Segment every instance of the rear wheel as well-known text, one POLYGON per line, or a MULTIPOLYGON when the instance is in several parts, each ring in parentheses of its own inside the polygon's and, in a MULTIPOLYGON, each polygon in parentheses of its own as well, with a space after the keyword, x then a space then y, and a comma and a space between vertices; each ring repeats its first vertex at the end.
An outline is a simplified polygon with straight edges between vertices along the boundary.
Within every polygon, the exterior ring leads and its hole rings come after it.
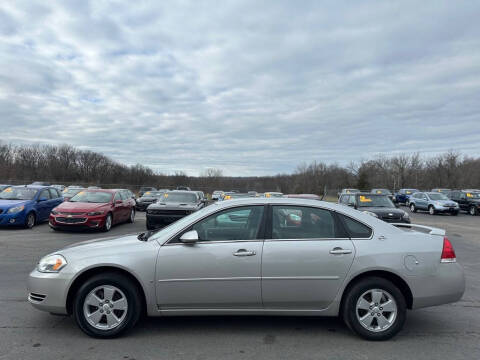
POLYGON ((473 216, 477 215, 477 209, 476 207, 472 205, 473 206, 470 206, 469 210, 469 214, 473 216))
POLYGON ((30 229, 34 227, 36 219, 35 216, 36 215, 32 212, 30 212, 27 216, 25 222, 25 228, 30 229))
POLYGON ((104 273, 93 277, 87 280, 79 289, 74 300, 73 309, 73 314, 78 326, 89 336, 101 338, 108 338, 115 337, 132 328, 137 322, 141 314, 142 303, 139 295, 139 291, 135 285, 131 280, 124 276, 116 273, 104 273))
POLYGON ((412 204, 414 203, 410 204, 410 211, 413 213, 415 213, 417 210, 414 204, 412 204))
POLYGON ((343 317, 349 328, 362 337, 368 340, 380 341, 389 339, 396 335, 403 328, 406 318, 406 304, 404 296, 398 288, 391 282, 385 279, 376 277, 369 277, 361 280, 351 287, 345 297, 343 309, 343 317))
POLYGON ((431 215, 435 215, 435 210, 433 206, 431 204, 428 208, 429 214, 431 215))

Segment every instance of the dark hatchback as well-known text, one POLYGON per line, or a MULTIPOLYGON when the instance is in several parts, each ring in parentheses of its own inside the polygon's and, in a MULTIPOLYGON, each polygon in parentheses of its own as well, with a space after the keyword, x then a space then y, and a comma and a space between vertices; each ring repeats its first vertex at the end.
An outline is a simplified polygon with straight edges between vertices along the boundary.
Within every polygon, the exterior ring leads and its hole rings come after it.
POLYGON ((387 195, 367 193, 358 193, 354 194, 344 194, 340 196, 339 203, 340 204, 353 207, 358 210, 378 218, 386 222, 395 223, 410 223, 409 214, 403 210, 397 208, 387 195))

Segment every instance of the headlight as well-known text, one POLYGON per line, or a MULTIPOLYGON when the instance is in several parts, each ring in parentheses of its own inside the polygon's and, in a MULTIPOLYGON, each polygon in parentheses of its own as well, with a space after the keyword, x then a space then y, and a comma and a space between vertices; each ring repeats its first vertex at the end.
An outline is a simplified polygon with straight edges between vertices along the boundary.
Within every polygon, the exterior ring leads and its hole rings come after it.
POLYGON ((67 262, 64 257, 58 254, 53 254, 55 255, 50 255, 45 257, 41 259, 37 267, 38 272, 51 273, 56 273, 60 271, 61 269, 67 265, 67 262))
POLYGON ((368 211, 363 211, 363 213, 370 215, 374 217, 378 218, 378 215, 372 212, 368 211))
POLYGON ((58 212, 54 209, 52 209, 51 212, 52 215, 58 215, 58 212))
POLYGON ((86 214, 89 216, 94 216, 103 215, 104 213, 104 211, 98 211, 94 212, 90 212, 86 214))
POLYGON ((9 209, 8 212, 9 214, 21 212, 23 209, 24 211, 24 207, 23 205, 21 206, 14 207, 9 209))

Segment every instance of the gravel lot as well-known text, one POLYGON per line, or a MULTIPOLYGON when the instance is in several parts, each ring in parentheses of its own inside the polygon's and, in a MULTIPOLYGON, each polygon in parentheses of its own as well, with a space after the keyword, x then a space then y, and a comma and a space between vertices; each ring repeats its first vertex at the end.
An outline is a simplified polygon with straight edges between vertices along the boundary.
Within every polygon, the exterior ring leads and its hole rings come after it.
MULTIPOLYGON (((339 319, 291 317, 195 317, 147 319, 125 337, 112 340, 98 340, 87 337, 79 330, 71 317, 53 316, 33 309, 26 300, 26 278, 42 255, 74 242, 107 236, 102 233, 56 233, 50 230, 47 224, 39 225, 32 230, 14 229, 0 229, 0 359, 150 359, 381 359, 480 359, 480 216, 474 217, 462 214, 457 217, 446 215, 432 216, 420 213, 412 216, 413 222, 445 228, 455 248, 459 262, 465 267, 467 278, 467 290, 462 300, 458 303, 409 312, 405 329, 393 340, 381 343, 366 342, 353 335, 339 319)), ((125 224, 114 227, 108 236, 136 233, 145 230, 145 214, 139 213, 135 224, 125 224)))

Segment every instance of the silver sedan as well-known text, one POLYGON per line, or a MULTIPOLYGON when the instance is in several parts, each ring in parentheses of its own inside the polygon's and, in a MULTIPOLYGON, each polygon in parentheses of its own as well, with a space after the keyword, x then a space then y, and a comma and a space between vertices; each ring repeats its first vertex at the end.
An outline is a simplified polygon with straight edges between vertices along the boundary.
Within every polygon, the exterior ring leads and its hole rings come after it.
POLYGON ((455 253, 443 230, 408 224, 389 224, 354 209, 315 200, 284 198, 247 198, 213 204, 154 233, 82 242, 43 257, 28 278, 29 301, 36 308, 53 313, 71 314, 84 332, 94 337, 114 337, 133 327, 143 313, 153 316, 194 315, 274 315, 341 316, 352 331, 369 340, 384 340, 392 337, 402 329, 408 310, 458 301, 464 293, 465 281, 462 267, 456 262, 455 253))

